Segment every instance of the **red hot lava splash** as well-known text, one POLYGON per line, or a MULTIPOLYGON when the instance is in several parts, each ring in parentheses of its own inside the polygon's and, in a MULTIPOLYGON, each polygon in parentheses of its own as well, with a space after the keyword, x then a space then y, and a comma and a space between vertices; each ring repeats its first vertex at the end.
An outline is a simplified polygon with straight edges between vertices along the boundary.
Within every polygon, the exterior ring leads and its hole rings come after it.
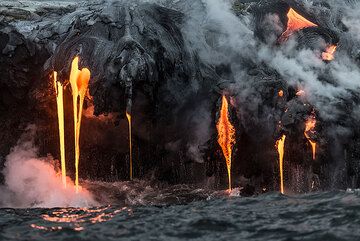
POLYGON ((231 167, 232 149, 234 144, 236 143, 235 138, 235 129, 233 125, 231 123, 229 119, 228 106, 228 102, 225 96, 222 96, 222 104, 221 108, 220 115, 217 125, 218 135, 218 142, 222 149, 223 154, 226 160, 228 175, 228 180, 229 190, 231 190, 231 167))

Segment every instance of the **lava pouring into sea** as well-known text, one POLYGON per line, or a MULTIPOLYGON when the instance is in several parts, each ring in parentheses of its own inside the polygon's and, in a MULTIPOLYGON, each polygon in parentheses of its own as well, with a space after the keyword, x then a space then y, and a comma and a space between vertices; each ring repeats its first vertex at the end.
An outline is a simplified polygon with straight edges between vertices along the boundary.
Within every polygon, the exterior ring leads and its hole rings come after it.
POLYGON ((283 135, 276 143, 276 147, 278 151, 279 157, 279 166, 280 184, 280 191, 283 195, 284 193, 284 182, 283 167, 284 151, 284 147, 285 143, 286 135, 283 135))
POLYGON ((315 132, 316 120, 314 113, 312 113, 310 117, 306 120, 305 127, 304 135, 308 140, 311 145, 312 149, 312 159, 315 160, 316 158, 316 142, 315 142, 310 138, 309 133, 314 133, 315 132))
MULTIPOLYGON (((90 79, 90 70, 86 68, 79 70, 79 57, 75 57, 72 62, 70 76, 69 81, 71 85, 73 100, 74 125, 75 155, 75 184, 76 192, 80 191, 79 190, 79 167, 78 169, 79 163, 80 149, 79 145, 80 135, 81 120, 84 100, 88 88, 88 84, 90 79)), ((63 92, 64 88, 62 83, 58 81, 57 76, 57 72, 55 71, 53 72, 55 91, 56 89, 56 95, 58 115, 59 132, 60 142, 61 167, 62 175, 62 181, 64 186, 66 187, 66 176, 65 153, 64 114, 63 92)))
POLYGON ((58 114, 58 126, 59 130, 60 148, 61 165, 62 179, 63 186, 66 187, 66 171, 65 150, 65 145, 64 124, 64 117, 63 96, 63 85, 62 83, 57 81, 57 73, 55 70, 53 73, 55 91, 56 93, 57 110, 58 114))
POLYGON ((84 101, 90 78, 90 70, 86 68, 79 70, 79 57, 75 57, 72 62, 69 82, 70 82, 72 90, 73 100, 74 125, 75 155, 75 184, 77 192, 79 188, 79 165, 80 149, 79 145, 80 141, 80 135, 81 121, 83 106, 84 101))
POLYGON ((132 153, 132 128, 131 115, 127 110, 126 112, 126 116, 128 121, 129 135, 129 164, 130 180, 134 179, 133 178, 133 170, 132 153))
POLYGON ((233 125, 231 123, 229 119, 228 106, 228 102, 225 96, 223 94, 222 99, 222 103, 220 112, 220 116, 217 124, 218 138, 218 142, 221 148, 226 161, 228 176, 228 180, 229 190, 231 190, 231 168, 232 148, 236 141, 235 140, 235 129, 233 125))

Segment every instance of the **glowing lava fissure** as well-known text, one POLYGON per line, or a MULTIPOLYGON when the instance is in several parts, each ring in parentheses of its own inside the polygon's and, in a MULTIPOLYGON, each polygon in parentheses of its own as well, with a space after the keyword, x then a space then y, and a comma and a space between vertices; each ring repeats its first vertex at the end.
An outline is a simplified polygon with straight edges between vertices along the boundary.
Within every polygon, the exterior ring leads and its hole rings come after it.
POLYGON ((232 150, 233 146, 236 142, 235 137, 235 129, 233 125, 231 123, 229 119, 228 106, 228 102, 225 96, 223 94, 222 99, 222 103, 220 112, 220 116, 217 124, 218 138, 218 142, 221 148, 226 161, 228 176, 228 180, 229 190, 231 190, 231 166, 232 150))
POLYGON ((280 184, 280 191, 283 195, 284 193, 284 167, 283 169, 284 164, 283 159, 284 161, 284 151, 286 135, 284 135, 276 142, 276 146, 279 156, 279 166, 280 184))
POLYGON ((316 118, 314 114, 312 114, 306 121, 305 125, 305 129, 304 134, 305 136, 308 140, 311 145, 312 149, 312 159, 315 160, 316 158, 316 147, 317 143, 312 140, 311 139, 308 133, 313 133, 315 132, 316 122, 316 118))
POLYGON ((72 62, 70 76, 69 81, 71 85, 73 100, 74 125, 74 130, 75 152, 75 181, 76 191, 80 190, 79 189, 79 168, 80 146, 79 148, 80 140, 80 136, 81 120, 83 108, 83 105, 88 86, 90 78, 90 70, 86 68, 79 70, 79 57, 75 57, 72 62))
POLYGON ((312 27, 317 27, 318 25, 308 20, 295 11, 293 8, 290 8, 287 14, 288 21, 287 25, 287 29, 282 34, 279 39, 280 42, 284 42, 285 41, 295 32, 302 29, 312 27))
POLYGON ((63 90, 64 88, 62 83, 57 81, 57 73, 55 70, 53 73, 55 91, 56 93, 57 110, 58 118, 58 127, 59 131, 60 149, 61 165, 62 179, 63 186, 66 187, 66 170, 65 149, 65 145, 64 124, 64 115, 63 90))
POLYGON ((133 170, 132 153, 132 128, 131 115, 127 110, 126 112, 126 116, 128 121, 129 135, 129 160, 130 158, 129 162, 130 176, 130 180, 134 179, 133 178, 133 170))

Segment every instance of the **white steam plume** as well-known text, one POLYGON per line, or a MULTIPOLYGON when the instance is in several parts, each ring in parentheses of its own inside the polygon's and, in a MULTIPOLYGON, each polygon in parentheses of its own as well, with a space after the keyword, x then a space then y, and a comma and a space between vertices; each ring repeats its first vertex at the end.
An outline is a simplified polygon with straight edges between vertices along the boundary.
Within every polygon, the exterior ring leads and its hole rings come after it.
POLYGON ((3 171, 5 178, 5 186, 0 186, 2 193, 0 197, 0 207, 19 207, 23 208, 36 207, 44 207, 48 208, 55 207, 80 207, 97 205, 89 192, 85 190, 81 190, 77 195, 70 180, 68 180, 68 187, 64 188, 61 180, 61 176, 55 171, 54 166, 55 161, 50 158, 41 158, 37 157, 37 149, 34 145, 33 140, 35 133, 35 127, 32 125, 27 128, 26 133, 19 139, 17 146, 13 147, 10 153, 6 158, 5 167, 3 171))

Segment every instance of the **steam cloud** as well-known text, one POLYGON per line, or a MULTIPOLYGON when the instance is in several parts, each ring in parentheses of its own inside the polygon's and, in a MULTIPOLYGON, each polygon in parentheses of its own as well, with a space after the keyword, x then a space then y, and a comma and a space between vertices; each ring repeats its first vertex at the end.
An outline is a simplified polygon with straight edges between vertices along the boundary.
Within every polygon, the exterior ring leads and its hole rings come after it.
POLYGON ((30 125, 17 144, 6 158, 5 167, 3 171, 5 178, 5 186, 0 186, 0 190, 2 194, 0 197, 0 207, 44 207, 48 208, 55 207, 80 207, 92 206, 97 204, 88 191, 84 190, 77 194, 70 179, 68 182, 68 189, 63 187, 60 176, 56 172, 54 166, 55 161, 51 157, 43 158, 37 157, 37 149, 34 145, 34 137, 36 130, 35 126, 30 125))
MULTIPOLYGON (((322 130, 321 137, 327 139, 334 139, 334 146, 350 140, 351 135, 355 131, 354 126, 360 116, 360 111, 356 101, 360 87, 360 70, 358 61, 360 54, 360 31, 359 27, 360 11, 360 3, 355 1, 340 2, 336 1, 326 1, 326 5, 321 5, 321 1, 287 1, 303 5, 305 10, 313 14, 320 24, 335 31, 340 37, 335 59, 329 63, 322 61, 320 52, 301 45, 296 39, 291 38, 280 46, 275 44, 277 37, 285 29, 277 14, 270 12, 265 16, 262 23, 254 23, 254 16, 246 11, 239 16, 235 15, 231 8, 234 1, 220 0, 208 0, 204 1, 194 1, 185 11, 187 15, 187 21, 183 31, 189 48, 198 53, 203 62, 213 66, 229 65, 232 74, 221 76, 226 86, 223 88, 236 98, 235 106, 237 110, 240 122, 246 132, 255 122, 255 126, 267 126, 271 136, 275 131, 275 125, 268 120, 280 120, 283 113, 270 108, 265 110, 265 114, 259 115, 259 108, 266 108, 264 97, 264 86, 258 87, 267 76, 282 86, 288 86, 305 91, 306 95, 299 99, 314 107, 318 114, 318 121, 327 123, 328 128, 322 130), (269 33, 264 41, 260 41, 255 35, 256 24, 261 24, 264 31, 269 33), (342 22, 346 30, 339 28, 338 22, 342 22), (256 69, 260 74, 254 75, 252 69, 256 69), (261 71, 271 73, 262 75, 261 71)), ((207 141, 210 134, 211 126, 206 125, 196 139, 198 145, 190 145, 189 153, 196 153, 190 157, 198 161, 201 156, 197 148, 207 141)), ((200 116, 210 116, 210 109, 204 109, 196 114, 200 116)), ((338 153, 332 153, 334 159, 338 160, 339 155, 343 150, 339 148, 333 148, 338 153)), ((183 9, 186 4, 176 1, 172 1, 179 9, 183 9)), ((325 48, 327 43, 321 39, 319 45, 325 48)), ((251 7, 257 4, 247 5, 251 7)))
MULTIPOLYGON (((211 24, 211 30, 222 33, 212 48, 213 53, 204 48, 202 57, 208 62, 216 60, 221 63, 230 63, 238 91, 247 94, 253 94, 254 90, 249 87, 253 78, 246 73, 247 65, 243 64, 241 60, 248 60, 260 67, 265 66, 274 70, 291 86, 303 88, 306 92, 308 100, 319 111, 322 118, 326 120, 336 120, 343 111, 337 104, 345 99, 351 98, 353 92, 360 88, 360 71, 358 63, 347 55, 348 50, 358 43, 341 42, 337 52, 335 60, 330 63, 323 62, 319 57, 321 53, 305 48, 299 49, 296 42, 292 39, 279 47, 272 45, 267 45, 258 41, 254 36, 254 27, 251 23, 252 15, 235 16, 231 10, 231 4, 227 1, 206 0, 207 15, 202 19, 211 24)), ((346 39, 359 40, 360 31, 358 27, 360 4, 348 5, 334 1, 329 1, 334 17, 339 10, 344 14, 343 21, 349 31, 340 33, 346 39)), ((272 29, 276 32, 283 28, 276 15, 270 13, 265 18, 263 25, 271 25, 272 29)), ((357 118, 359 114, 357 110, 353 113, 353 117, 357 118)), ((199 15, 197 10, 192 10, 192 14, 199 15)), ((198 15, 194 16, 190 19, 199 19, 198 15)), ((194 22, 188 25, 193 26, 194 22)), ((267 38, 274 38, 274 35, 267 38)))

